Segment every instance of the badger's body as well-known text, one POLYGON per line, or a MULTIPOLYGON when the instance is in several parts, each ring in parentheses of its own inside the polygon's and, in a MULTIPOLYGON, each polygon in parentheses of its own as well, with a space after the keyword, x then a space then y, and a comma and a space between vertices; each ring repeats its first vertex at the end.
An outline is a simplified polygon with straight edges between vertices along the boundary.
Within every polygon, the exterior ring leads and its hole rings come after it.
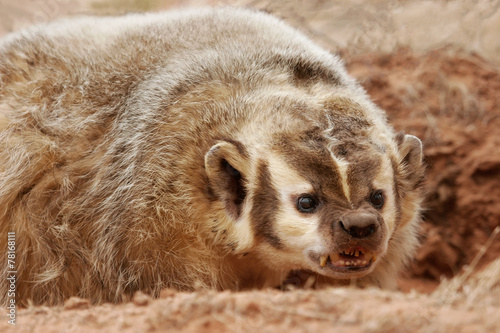
MULTIPOLYGON (((293 270, 319 276, 319 284, 360 284, 392 288, 398 271, 415 249, 422 173, 420 141, 412 136, 396 135, 386 122, 384 113, 370 101, 361 87, 348 76, 338 58, 321 49, 298 32, 267 14, 227 8, 126 16, 117 18, 80 18, 31 29, 7 37, 0 45, 0 256, 7 257, 7 232, 16 232, 17 302, 56 304, 73 295, 89 298, 94 302, 126 300, 136 289, 156 294, 165 286, 185 291, 197 288, 242 289, 279 286, 293 270)), ((0 295, 8 295, 7 265, 3 265, 0 295)))

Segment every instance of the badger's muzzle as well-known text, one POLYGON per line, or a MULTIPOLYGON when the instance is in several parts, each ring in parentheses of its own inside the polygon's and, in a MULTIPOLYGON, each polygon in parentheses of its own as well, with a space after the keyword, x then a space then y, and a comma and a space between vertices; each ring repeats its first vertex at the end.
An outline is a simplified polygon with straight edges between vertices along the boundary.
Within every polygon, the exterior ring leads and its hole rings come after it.
MULTIPOLYGON (((340 221, 333 223, 338 223, 341 230, 345 232, 349 237, 356 238, 367 238, 373 236, 375 236, 379 226, 377 216, 371 213, 366 213, 355 213, 345 214, 340 221)), ((332 227, 335 229, 335 226, 332 227)))
POLYGON ((357 245, 374 250, 379 247, 384 235, 383 220, 380 214, 374 210, 349 210, 343 214, 331 224, 334 244, 340 247, 342 251, 346 250, 347 245, 357 245))
POLYGON ((309 257, 322 274, 329 276, 345 278, 359 277, 369 273, 373 268, 378 255, 382 254, 386 248, 386 236, 387 232, 381 216, 377 210, 371 209, 360 209, 356 210, 350 210, 338 215, 330 225, 329 238, 326 242, 329 243, 327 251, 319 253, 315 252, 310 252, 309 257))

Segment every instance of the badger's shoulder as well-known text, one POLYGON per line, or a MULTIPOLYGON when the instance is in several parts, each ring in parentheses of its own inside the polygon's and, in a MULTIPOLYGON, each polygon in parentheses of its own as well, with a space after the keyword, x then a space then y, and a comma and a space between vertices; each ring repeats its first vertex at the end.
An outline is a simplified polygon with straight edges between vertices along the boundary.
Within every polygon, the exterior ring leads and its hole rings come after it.
POLYGON ((339 58, 322 49, 299 32, 267 14, 247 10, 224 8, 135 15, 115 18, 82 18, 29 29, 6 38, 0 46, 0 205, 0 228, 14 227, 26 241, 18 247, 18 254, 29 264, 19 274, 20 281, 34 281, 32 290, 20 284, 20 297, 56 303, 76 291, 97 301, 121 299, 122 294, 141 289, 156 293, 165 286, 188 290, 199 286, 234 289, 279 284, 290 270, 308 270, 334 283, 348 279, 364 279, 372 284, 386 284, 414 249, 419 206, 422 150, 419 139, 394 133, 381 110, 372 103, 361 87, 348 76, 339 58), (26 244, 39 243, 39 251, 33 252, 26 244), (68 276, 78 277, 67 286, 68 276))

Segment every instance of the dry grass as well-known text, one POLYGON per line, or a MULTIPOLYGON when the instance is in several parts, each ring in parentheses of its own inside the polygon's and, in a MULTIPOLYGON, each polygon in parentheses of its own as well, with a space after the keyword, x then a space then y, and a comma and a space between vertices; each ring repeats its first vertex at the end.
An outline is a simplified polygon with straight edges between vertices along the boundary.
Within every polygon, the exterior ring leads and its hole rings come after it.
POLYGON ((487 241, 483 246, 472 262, 468 266, 463 273, 450 280, 442 282, 437 290, 433 293, 433 297, 439 300, 443 303, 452 304, 459 302, 465 303, 469 305, 476 305, 480 302, 489 302, 494 301, 496 307, 500 304, 500 258, 491 263, 483 270, 478 272, 477 267, 480 260, 489 249, 500 232, 500 226, 497 226, 487 241))

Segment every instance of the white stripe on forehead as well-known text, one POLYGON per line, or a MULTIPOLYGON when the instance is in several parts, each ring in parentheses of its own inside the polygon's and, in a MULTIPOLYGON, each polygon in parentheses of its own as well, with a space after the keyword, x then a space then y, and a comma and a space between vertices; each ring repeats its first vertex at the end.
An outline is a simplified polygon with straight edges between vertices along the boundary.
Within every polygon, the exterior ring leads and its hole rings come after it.
POLYGON ((347 179, 347 175, 349 164, 349 162, 344 159, 339 158, 335 156, 331 150, 330 149, 331 155, 331 156, 336 165, 339 172, 338 173, 340 177, 342 186, 342 190, 346 199, 347 199, 349 203, 351 203, 350 190, 350 188, 347 179))
MULTIPOLYGON (((334 144, 339 141, 335 138, 331 137, 330 132, 331 134, 331 128, 323 132, 323 135, 330 141, 327 148, 330 153, 332 159, 336 165, 338 170, 338 173, 340 177, 340 182, 342 185, 342 191, 345 197, 352 206, 350 188, 347 179, 349 163, 347 160, 338 157, 333 153, 334 149, 333 150, 334 144)), ((331 124, 330 120, 327 121, 331 124)))
POLYGON ((340 141, 332 135, 335 127, 334 123, 331 118, 327 115, 328 128, 322 132, 323 136, 329 141, 327 148, 330 153, 332 159, 337 167, 340 178, 340 182, 342 185, 342 191, 344 195, 348 202, 352 205, 351 198, 350 188, 347 179, 348 172, 349 162, 344 159, 335 156, 334 151, 334 145, 340 141))

